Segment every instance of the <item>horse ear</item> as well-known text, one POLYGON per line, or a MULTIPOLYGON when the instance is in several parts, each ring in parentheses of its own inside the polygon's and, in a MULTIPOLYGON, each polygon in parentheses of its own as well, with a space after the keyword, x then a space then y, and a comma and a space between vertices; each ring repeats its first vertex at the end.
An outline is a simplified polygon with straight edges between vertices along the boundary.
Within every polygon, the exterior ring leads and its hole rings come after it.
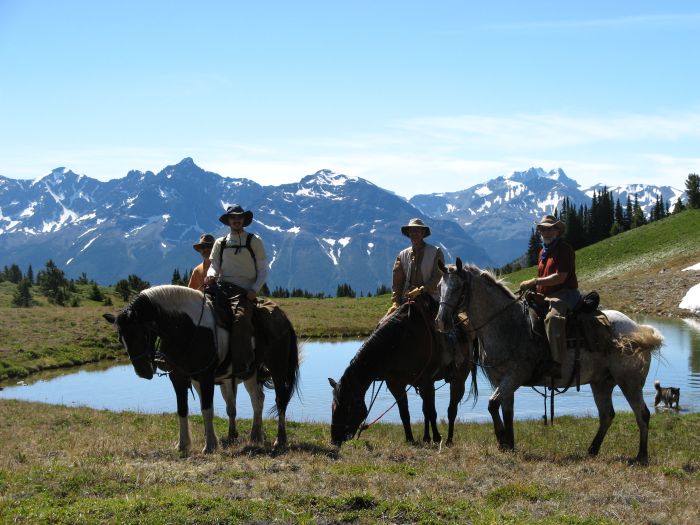
POLYGON ((103 314, 103 318, 106 319, 109 323, 114 324, 116 320, 116 318, 113 314, 107 313, 105 314, 103 314))
POLYGON ((337 385, 337 382, 332 378, 328 378, 329 383, 332 388, 335 389, 337 385))
POLYGON ((462 268, 463 263, 459 257, 457 257, 456 262, 456 268, 458 272, 460 272, 462 268))

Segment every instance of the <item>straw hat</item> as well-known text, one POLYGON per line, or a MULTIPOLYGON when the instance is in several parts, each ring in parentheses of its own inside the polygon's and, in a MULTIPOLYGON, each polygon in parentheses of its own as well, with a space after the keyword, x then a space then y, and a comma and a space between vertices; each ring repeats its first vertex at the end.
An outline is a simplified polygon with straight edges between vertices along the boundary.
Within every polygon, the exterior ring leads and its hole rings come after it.
POLYGON ((209 234, 202 234, 200 237, 199 243, 193 244, 193 248, 197 251, 201 251, 204 247, 212 247, 215 243, 215 239, 213 235, 209 234))
POLYGON ((424 237, 428 237, 431 233, 430 229, 421 219, 417 218, 410 219, 408 224, 401 227, 401 233, 408 237, 410 228, 423 228, 425 232, 424 237))
POLYGON ((562 235, 566 228, 563 222, 552 215, 545 215, 542 219, 536 226, 538 231, 544 229, 554 228, 558 230, 562 235))

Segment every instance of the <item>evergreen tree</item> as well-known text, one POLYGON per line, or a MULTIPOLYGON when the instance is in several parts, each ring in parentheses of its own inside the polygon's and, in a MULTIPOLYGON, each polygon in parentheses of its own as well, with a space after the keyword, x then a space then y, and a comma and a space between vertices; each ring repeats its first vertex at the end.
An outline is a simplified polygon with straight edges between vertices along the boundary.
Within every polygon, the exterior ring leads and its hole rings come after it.
MULTIPOLYGON (((270 292, 269 288, 266 283, 264 283, 260 291, 260 295, 265 296, 270 296, 270 292)), ((189 283, 189 278, 188 281, 189 283)))
POLYGON ((45 264, 45 270, 40 271, 37 276, 37 283, 41 291, 48 299, 50 303, 64 306, 69 297, 68 288, 69 284, 65 277, 64 272, 57 267, 51 259, 45 264))
POLYGON ((34 283, 34 276, 33 272, 32 265, 30 264, 27 270, 26 277, 30 286, 34 283))
POLYGON ((619 226, 618 234, 620 231, 624 231, 624 224, 625 222, 623 209, 620 202, 618 197, 616 201, 615 210, 614 223, 619 226))
POLYGON ((102 301, 104 300, 104 296, 96 283, 93 283, 88 299, 95 301, 102 301))
POLYGON ((528 267, 537 265, 538 261, 539 253, 542 247, 540 236, 535 232, 533 227, 528 243, 528 247, 526 255, 526 264, 528 267))
POLYGON ((12 264, 7 271, 6 278, 9 281, 17 285, 23 278, 22 272, 17 264, 12 264))
POLYGON ((24 278, 17 284, 17 288, 13 295, 12 301, 12 305, 18 307, 32 307, 32 299, 30 290, 31 284, 28 279, 29 278, 24 278))
POLYGON ((180 274, 179 269, 176 268, 173 272, 173 274, 171 280, 171 284, 176 285, 182 285, 182 279, 180 274))
POLYGON ((115 288, 115 293, 119 296, 125 301, 129 299, 131 292, 129 285, 129 283, 126 279, 122 279, 116 283, 115 288))
POLYGON ((336 297, 348 297, 355 298, 356 294, 354 290, 349 285, 344 283, 337 286, 336 297))
POLYGON ((676 214, 681 212, 685 210, 685 207, 680 197, 676 200, 676 202, 672 210, 672 214, 676 214))
POLYGON ((687 206, 689 208, 693 208, 697 209, 700 208, 700 176, 696 174, 693 173, 689 174, 685 184, 686 184, 687 206))
POLYGON ((625 213, 625 220, 623 225, 625 230, 626 231, 632 228, 632 224, 633 208, 629 194, 628 193, 626 202, 625 213))
POLYGON ((639 226, 644 225, 646 222, 643 212, 639 204, 637 195, 635 194, 634 201, 632 209, 631 228, 635 228, 639 226))
POLYGON ((89 281, 85 272, 84 273, 83 271, 77 280, 77 284, 84 285, 90 284, 89 283, 89 281))

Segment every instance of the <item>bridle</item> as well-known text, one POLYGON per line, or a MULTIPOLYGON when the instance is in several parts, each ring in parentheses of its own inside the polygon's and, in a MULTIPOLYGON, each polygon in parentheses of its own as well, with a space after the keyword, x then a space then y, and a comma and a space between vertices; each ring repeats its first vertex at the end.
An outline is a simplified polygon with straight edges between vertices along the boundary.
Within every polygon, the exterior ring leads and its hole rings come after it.
MULTIPOLYGON (((456 303, 451 303, 447 301, 440 301, 440 306, 445 305, 452 309, 453 314, 456 314, 459 310, 464 309, 469 305, 471 298, 471 282, 472 276, 470 272, 465 272, 465 279, 461 286, 463 288, 459 295, 456 303)), ((502 307, 493 313, 483 322, 478 326, 472 326, 471 331, 476 332, 487 325, 504 312, 516 302, 521 301, 523 292, 522 291, 518 291, 515 298, 508 302, 502 307)))
MULTIPOLYGON (((452 314, 455 315, 461 310, 465 308, 469 305, 471 298, 471 274, 465 271, 465 278, 461 285, 462 290, 460 292, 455 302, 451 302, 444 300, 439 301, 439 306, 446 306, 450 309, 452 314)), ((459 272, 454 272, 447 275, 454 275, 459 272)))
MULTIPOLYGON (((151 342, 157 339, 159 335, 153 323, 151 322, 137 322, 135 323, 131 323, 131 326, 145 331, 147 335, 146 344, 146 350, 135 356, 128 355, 132 363, 142 359, 147 358, 153 363, 157 353, 157 342, 151 342)), ((124 339, 121 333, 119 338, 124 339)))

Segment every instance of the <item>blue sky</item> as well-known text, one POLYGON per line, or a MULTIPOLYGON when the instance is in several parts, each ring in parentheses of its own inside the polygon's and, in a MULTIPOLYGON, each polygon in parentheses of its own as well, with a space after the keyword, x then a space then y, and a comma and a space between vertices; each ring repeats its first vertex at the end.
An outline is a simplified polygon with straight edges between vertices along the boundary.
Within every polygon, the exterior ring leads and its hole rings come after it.
POLYGON ((464 189, 488 179, 531 167, 560 168, 583 185, 637 183, 667 184, 683 189, 688 173, 700 171, 700 3, 685 1, 489 2, 313 2, 0 0, 0 176, 34 179, 61 165, 100 180, 123 177, 131 169, 158 171, 189 156, 202 168, 231 177, 247 177, 263 185, 293 182, 322 168, 360 177, 404 196, 464 189))

